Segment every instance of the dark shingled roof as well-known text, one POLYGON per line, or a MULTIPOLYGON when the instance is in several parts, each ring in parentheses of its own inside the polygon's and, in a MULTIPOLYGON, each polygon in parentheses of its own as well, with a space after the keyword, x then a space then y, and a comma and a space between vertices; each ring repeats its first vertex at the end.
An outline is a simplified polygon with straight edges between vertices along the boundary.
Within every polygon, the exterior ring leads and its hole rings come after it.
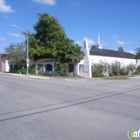
POLYGON ((34 62, 53 62, 53 59, 51 58, 42 58, 44 59, 39 59, 34 62))
POLYGON ((104 56, 113 57, 126 58, 131 59, 135 59, 135 55, 127 52, 121 52, 113 50, 103 49, 93 48, 95 49, 91 49, 90 51, 90 55, 92 55, 104 56))

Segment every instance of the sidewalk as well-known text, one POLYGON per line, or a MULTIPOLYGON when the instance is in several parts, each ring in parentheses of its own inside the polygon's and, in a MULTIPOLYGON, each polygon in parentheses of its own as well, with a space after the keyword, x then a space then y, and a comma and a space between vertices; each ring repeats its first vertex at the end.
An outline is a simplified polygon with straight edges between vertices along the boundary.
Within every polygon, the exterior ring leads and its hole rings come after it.
POLYGON ((5 75, 19 77, 23 77, 35 79, 42 79, 46 80, 49 79, 53 79, 49 77, 47 77, 43 76, 45 77, 41 76, 35 76, 31 75, 27 76, 24 74, 18 74, 10 73, 6 73, 0 72, 0 75, 5 75))
POLYGON ((128 77, 131 79, 140 79, 140 75, 136 75, 132 77, 128 77))

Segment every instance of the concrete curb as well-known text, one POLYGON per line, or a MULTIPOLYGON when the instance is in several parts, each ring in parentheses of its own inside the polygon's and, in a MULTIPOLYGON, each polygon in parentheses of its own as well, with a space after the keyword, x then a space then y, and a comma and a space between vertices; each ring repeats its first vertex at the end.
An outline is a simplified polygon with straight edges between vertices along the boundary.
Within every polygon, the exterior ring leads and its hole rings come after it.
POLYGON ((19 74, 5 73, 0 72, 1 75, 13 76, 18 77, 24 77, 28 78, 37 79, 45 79, 43 80, 53 79, 48 77, 32 76, 30 75, 27 77, 25 75, 19 74))

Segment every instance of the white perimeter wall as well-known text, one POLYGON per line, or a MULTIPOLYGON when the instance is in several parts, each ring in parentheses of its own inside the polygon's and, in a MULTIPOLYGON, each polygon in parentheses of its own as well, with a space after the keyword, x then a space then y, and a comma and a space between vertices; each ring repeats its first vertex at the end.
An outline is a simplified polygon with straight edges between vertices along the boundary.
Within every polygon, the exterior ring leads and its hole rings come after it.
MULTIPOLYGON (((121 66, 121 67, 125 67, 130 64, 136 65, 136 66, 140 65, 140 61, 139 59, 137 63, 136 60, 137 59, 130 59, 124 58, 112 57, 102 56, 90 55, 89 57, 90 65, 92 65, 94 63, 98 63, 99 61, 103 61, 103 62, 111 64, 112 63, 119 62, 121 66)), ((75 72, 80 75, 82 76, 84 76, 79 73, 79 68, 81 67, 79 67, 82 63, 84 66, 84 60, 81 61, 77 64, 74 66, 76 67, 75 72)), ((91 71, 90 72, 91 74, 91 71)))
POLYGON ((134 64, 135 65, 140 63, 136 63, 136 59, 132 59, 122 58, 113 57, 101 56, 94 56, 90 55, 90 58, 89 58, 91 62, 91 64, 96 63, 100 62, 98 61, 103 61, 103 62, 111 64, 111 63, 116 62, 118 62, 122 65, 120 66, 124 66, 124 67, 130 64, 134 64))

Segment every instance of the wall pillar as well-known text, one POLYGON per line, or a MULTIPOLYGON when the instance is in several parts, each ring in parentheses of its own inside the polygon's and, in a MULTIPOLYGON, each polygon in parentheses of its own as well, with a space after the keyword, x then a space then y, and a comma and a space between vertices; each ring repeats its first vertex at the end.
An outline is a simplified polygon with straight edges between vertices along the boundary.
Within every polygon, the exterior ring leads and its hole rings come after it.
POLYGON ((55 71, 55 67, 56 66, 52 65, 52 71, 55 71))
POLYGON ((45 66, 44 64, 43 67, 43 73, 46 71, 45 66))
POLYGON ((79 75, 78 67, 79 63, 75 63, 74 66, 74 72, 79 75))

